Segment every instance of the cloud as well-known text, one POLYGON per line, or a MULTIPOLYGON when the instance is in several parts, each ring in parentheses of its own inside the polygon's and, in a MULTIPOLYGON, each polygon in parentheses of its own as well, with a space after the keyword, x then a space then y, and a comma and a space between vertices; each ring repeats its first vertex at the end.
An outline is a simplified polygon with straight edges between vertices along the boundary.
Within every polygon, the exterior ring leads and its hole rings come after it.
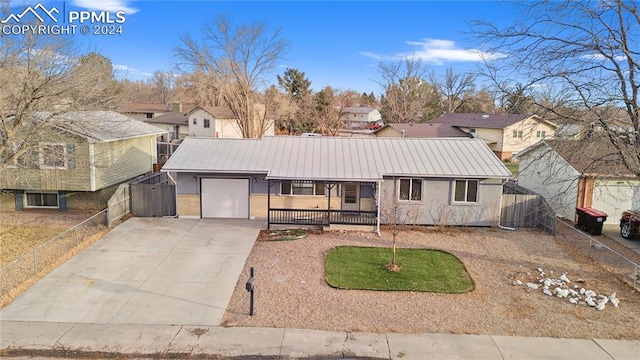
POLYGON ((119 11, 124 11, 128 15, 135 14, 139 10, 128 5, 129 1, 117 0, 74 0, 73 3, 76 6, 84 8, 91 10, 104 11, 114 12, 119 11))
MULTIPOLYGON (((602 61, 607 60, 609 59, 602 54, 596 53, 591 54, 583 55, 583 58, 591 60, 597 60, 602 61)), ((617 56, 613 56, 613 60, 618 61, 624 61, 628 58, 627 57, 623 55, 615 55, 617 56)))
POLYGON ((126 65, 117 64, 113 64, 113 68, 117 78, 125 79, 137 79, 149 77, 153 76, 153 74, 136 69, 126 65))
POLYGON ((411 59, 439 65, 449 62, 475 62, 483 60, 492 60, 502 58, 507 55, 499 53, 489 53, 474 49, 466 49, 458 48, 453 40, 431 39, 426 38, 421 41, 406 41, 406 44, 417 48, 415 51, 398 53, 391 55, 378 54, 370 52, 360 52, 361 55, 381 61, 411 59))

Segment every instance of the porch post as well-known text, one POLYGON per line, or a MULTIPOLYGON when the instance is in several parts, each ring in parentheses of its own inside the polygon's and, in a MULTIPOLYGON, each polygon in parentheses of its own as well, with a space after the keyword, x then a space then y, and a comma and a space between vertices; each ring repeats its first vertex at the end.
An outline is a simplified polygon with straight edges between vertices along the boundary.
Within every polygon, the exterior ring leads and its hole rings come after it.
POLYGON ((381 237, 380 230, 380 223, 381 207, 380 209, 381 203, 381 185, 382 181, 378 181, 377 184, 377 188, 376 190, 377 194, 376 199, 377 197, 377 224, 376 231, 379 237, 380 235, 381 237))
POLYGON ((271 179, 268 179, 268 192, 267 211, 267 230, 270 230, 270 191, 272 183, 271 184, 271 179))
POLYGON ((328 192, 328 197, 327 216, 327 226, 330 226, 330 213, 331 195, 331 189, 332 187, 328 184, 326 184, 326 185, 328 192))

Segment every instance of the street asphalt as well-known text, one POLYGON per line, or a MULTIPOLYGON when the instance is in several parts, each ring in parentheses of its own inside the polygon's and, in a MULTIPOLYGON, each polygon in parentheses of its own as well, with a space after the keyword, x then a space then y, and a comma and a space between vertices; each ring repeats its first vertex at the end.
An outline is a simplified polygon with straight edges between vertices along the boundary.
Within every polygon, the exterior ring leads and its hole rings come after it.
POLYGON ((262 225, 261 221, 237 220, 132 218, 114 228, 104 237, 50 273, 22 294, 0 312, 0 355, 20 357, 44 356, 63 357, 74 352, 97 357, 203 357, 215 355, 224 357, 307 358, 446 359, 640 359, 640 340, 533 338, 488 335, 368 333, 280 328, 239 328, 219 326, 227 304, 238 281, 249 275, 241 272, 262 225))

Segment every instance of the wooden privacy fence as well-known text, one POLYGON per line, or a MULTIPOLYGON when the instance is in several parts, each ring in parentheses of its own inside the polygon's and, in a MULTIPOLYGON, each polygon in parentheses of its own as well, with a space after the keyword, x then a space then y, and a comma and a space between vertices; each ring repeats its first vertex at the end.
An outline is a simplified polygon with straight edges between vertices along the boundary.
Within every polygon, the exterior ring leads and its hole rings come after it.
POLYGON ((176 200, 175 185, 169 184, 167 173, 156 173, 149 176, 134 181, 129 184, 130 188, 131 202, 131 212, 134 216, 149 217, 176 216, 176 200))
POLYGON ((556 215, 544 198, 540 195, 514 184, 505 184, 502 196, 502 200, 501 219, 500 224, 503 226, 512 227, 539 228, 554 236, 556 229, 556 215))

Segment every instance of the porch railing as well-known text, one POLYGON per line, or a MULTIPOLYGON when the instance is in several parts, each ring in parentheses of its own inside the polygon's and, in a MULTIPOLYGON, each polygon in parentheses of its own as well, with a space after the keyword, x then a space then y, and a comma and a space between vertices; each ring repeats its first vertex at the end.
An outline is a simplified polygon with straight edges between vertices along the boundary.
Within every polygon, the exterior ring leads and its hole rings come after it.
POLYGON ((327 226, 331 224, 356 225, 377 225, 376 219, 377 211, 339 210, 332 210, 312 209, 291 209, 273 208, 269 210, 269 224, 292 225, 300 225, 327 226))

